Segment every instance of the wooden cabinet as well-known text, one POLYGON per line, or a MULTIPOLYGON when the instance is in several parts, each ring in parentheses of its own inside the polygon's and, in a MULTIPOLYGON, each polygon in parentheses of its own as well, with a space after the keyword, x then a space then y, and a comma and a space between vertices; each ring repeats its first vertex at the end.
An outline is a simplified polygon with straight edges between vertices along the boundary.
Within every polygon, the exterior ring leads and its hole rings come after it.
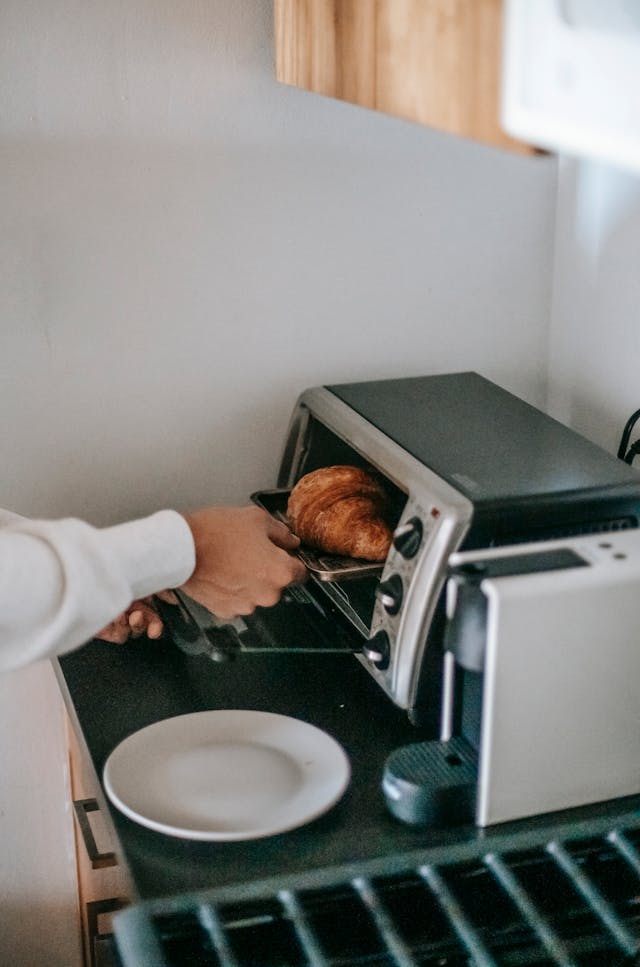
POLYGON ((110 921, 112 914, 127 905, 131 893, 127 878, 114 852, 113 837, 108 819, 100 805, 102 797, 98 781, 69 721, 67 721, 70 775, 75 824, 75 837, 78 883, 78 897, 82 930, 82 942, 84 967, 98 967, 112 963, 109 951, 112 943, 110 921))
POLYGON ((276 77, 279 81, 470 138, 523 153, 530 153, 536 149, 508 137, 499 126, 499 91, 502 24, 502 0, 275 0, 276 77))

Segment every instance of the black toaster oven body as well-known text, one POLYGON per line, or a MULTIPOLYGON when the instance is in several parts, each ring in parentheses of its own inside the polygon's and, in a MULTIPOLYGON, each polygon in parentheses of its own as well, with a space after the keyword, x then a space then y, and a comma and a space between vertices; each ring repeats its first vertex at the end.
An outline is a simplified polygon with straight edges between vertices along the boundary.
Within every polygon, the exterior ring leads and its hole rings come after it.
POLYGON ((466 497, 473 506, 472 520, 462 546, 469 549, 637 526, 640 516, 640 476, 635 470, 569 428, 474 372, 449 374, 328 386, 330 392, 466 497))

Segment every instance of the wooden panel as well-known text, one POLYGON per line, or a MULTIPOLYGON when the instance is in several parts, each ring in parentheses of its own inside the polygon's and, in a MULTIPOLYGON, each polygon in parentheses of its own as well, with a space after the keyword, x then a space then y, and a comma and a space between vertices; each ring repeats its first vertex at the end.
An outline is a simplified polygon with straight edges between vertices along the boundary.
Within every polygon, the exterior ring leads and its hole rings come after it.
POLYGON ((275 0, 276 77, 279 81, 467 137, 528 153, 535 150, 508 137, 500 128, 498 120, 502 2, 498 0, 275 0))
MULTIPOLYGON (((75 825, 76 858, 78 879, 78 897, 82 928, 82 942, 85 967, 95 967, 93 938, 96 932, 104 930, 104 921, 114 911, 127 904, 130 891, 128 880, 121 866, 117 863, 94 867, 90 860, 77 821, 75 825)), ((67 719, 67 731, 72 797, 74 801, 100 799, 99 784, 92 769, 87 763, 71 723, 67 719)), ((113 851, 110 828, 99 808, 91 813, 90 823, 96 846, 102 855, 113 851)))

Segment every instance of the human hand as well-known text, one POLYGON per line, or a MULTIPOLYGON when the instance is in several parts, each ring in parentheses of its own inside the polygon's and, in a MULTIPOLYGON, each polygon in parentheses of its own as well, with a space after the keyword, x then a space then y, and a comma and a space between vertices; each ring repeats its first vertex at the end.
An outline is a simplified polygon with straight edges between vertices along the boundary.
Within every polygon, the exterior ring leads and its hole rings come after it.
POLYGON ((222 619, 251 614, 257 606, 267 607, 277 603, 285 587, 306 580, 306 568, 293 553, 299 546, 299 541, 284 524, 276 520, 257 506, 250 505, 242 507, 223 507, 206 509, 184 515, 195 539, 196 564, 193 574, 182 587, 186 593, 222 619))
POLYGON ((98 633, 95 637, 110 643, 121 644, 132 638, 137 638, 145 634, 151 639, 158 639, 162 634, 164 628, 163 623, 153 606, 151 597, 132 602, 128 609, 120 615, 98 633))

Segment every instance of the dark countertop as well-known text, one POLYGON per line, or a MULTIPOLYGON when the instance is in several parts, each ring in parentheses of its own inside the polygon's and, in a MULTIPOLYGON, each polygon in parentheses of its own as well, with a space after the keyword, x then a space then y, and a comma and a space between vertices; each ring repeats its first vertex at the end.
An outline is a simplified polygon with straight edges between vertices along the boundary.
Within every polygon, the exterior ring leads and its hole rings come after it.
POLYGON ((323 816, 298 829, 258 840, 228 843, 191 841, 156 833, 128 819, 101 797, 116 837, 116 851, 125 868, 133 901, 153 901, 200 891, 228 890, 279 878, 360 865, 372 867, 427 853, 442 860, 493 849, 510 848, 555 837, 593 835, 617 823, 638 825, 640 796, 506 824, 483 832, 470 824, 441 830, 409 827, 390 816, 379 785, 387 754, 396 747, 425 738, 388 699, 353 655, 275 654, 244 655, 231 664, 216 665, 207 656, 187 656, 170 641, 150 642, 145 639, 121 647, 95 641, 57 661, 57 675, 71 718, 98 777, 109 754, 126 736, 158 720, 201 710, 230 708, 265 710, 300 718, 325 730, 342 744, 351 761, 352 779, 342 799, 323 816))
POLYGON ((419 830, 400 823, 387 812, 380 786, 385 759, 393 748, 425 738, 390 701, 353 655, 275 654, 243 655, 230 664, 214 664, 206 655, 188 656, 167 640, 155 643, 143 640, 118 647, 95 641, 58 661, 58 676, 69 710, 99 777, 109 754, 128 735, 160 719, 208 709, 252 709, 276 712, 311 722, 340 741, 351 761, 352 778, 344 797, 323 816, 298 829, 255 841, 216 843, 190 841, 163 835, 136 824, 107 803, 119 848, 137 898, 145 899, 251 881, 266 877, 359 861, 409 850, 458 834, 419 830))
MULTIPOLYGON (((409 827, 394 819, 386 809, 379 781, 390 750, 424 737, 386 697, 353 655, 261 654, 240 656, 233 664, 217 665, 205 656, 188 656, 170 642, 139 641, 121 647, 95 641, 56 662, 59 682, 80 741, 98 777, 110 752, 128 735, 160 719, 207 709, 232 708, 267 710, 300 718, 325 730, 342 744, 352 763, 352 780, 343 798, 323 816, 298 829, 254 841, 227 843, 189 841, 156 833, 126 818, 99 794, 116 838, 115 848, 129 882, 130 907, 114 919, 120 961, 128 967, 153 967, 186 962, 190 951, 208 950, 216 935, 202 926, 202 910, 219 922, 226 943, 258 945, 260 959, 220 959, 226 964, 263 962, 264 943, 271 944, 273 932, 290 938, 289 908, 282 914, 283 897, 294 896, 313 911, 314 896, 332 912, 322 937, 331 949, 353 952, 352 922, 342 906, 358 882, 372 885, 374 908, 387 884, 420 882, 419 870, 461 871, 457 887, 464 899, 459 914, 454 904, 432 938, 438 884, 431 899, 422 887, 407 900, 409 921, 421 925, 416 947, 451 952, 451 963, 471 963, 477 936, 492 948, 515 943, 514 912, 490 880, 487 863, 495 856, 513 875, 518 863, 545 871, 542 898, 535 896, 535 880, 528 882, 526 928, 534 938, 539 909, 544 909, 569 950, 594 951, 593 963, 629 964, 627 954, 638 950, 637 876, 640 860, 640 796, 481 830, 471 824, 439 830, 409 827), (575 872, 563 872, 544 844, 564 850, 563 840, 570 840, 575 872), (617 855, 608 831, 622 832, 618 841, 632 852, 617 855), (471 915, 478 920, 471 934, 459 927, 471 915), (600 900, 597 883, 602 875, 608 901, 600 900), (566 873, 576 889, 563 884, 566 873)), ((401 964, 387 942, 407 919, 396 909, 392 928, 382 930, 380 962, 401 964)), ((294 963, 310 962, 303 929, 296 944, 294 963)), ((512 963, 499 957, 476 962, 512 963)))

